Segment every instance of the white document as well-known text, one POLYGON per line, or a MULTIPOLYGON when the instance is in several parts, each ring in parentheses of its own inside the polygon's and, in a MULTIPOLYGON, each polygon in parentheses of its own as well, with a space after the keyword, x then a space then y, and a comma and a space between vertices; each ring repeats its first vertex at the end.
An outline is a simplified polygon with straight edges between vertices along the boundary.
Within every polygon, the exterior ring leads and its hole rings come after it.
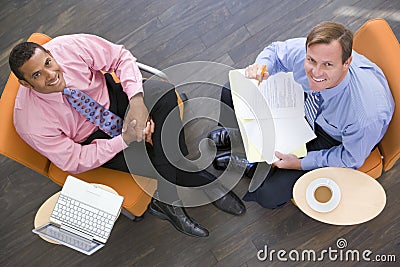
POLYGON ((243 69, 238 70, 233 70, 229 72, 229 77, 235 111, 245 148, 247 159, 251 162, 261 162, 265 161, 270 164, 277 160, 275 156, 275 150, 286 154, 296 151, 298 156, 305 156, 305 143, 316 137, 314 133, 304 117, 304 92, 300 85, 294 81, 292 73, 279 73, 270 77, 258 86, 258 81, 245 78, 243 69))

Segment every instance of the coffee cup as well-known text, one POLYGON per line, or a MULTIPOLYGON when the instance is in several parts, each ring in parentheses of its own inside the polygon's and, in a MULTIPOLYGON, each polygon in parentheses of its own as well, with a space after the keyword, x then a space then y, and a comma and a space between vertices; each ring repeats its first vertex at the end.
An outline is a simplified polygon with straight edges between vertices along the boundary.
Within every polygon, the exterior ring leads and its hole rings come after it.
POLYGON ((329 187, 325 185, 322 185, 314 189, 314 198, 320 203, 325 203, 329 202, 332 197, 333 193, 330 187, 329 187))
POLYGON ((330 178, 319 178, 312 181, 308 186, 306 192, 306 200, 309 206, 314 210, 318 212, 329 212, 336 208, 340 202, 341 194, 339 186, 330 178))

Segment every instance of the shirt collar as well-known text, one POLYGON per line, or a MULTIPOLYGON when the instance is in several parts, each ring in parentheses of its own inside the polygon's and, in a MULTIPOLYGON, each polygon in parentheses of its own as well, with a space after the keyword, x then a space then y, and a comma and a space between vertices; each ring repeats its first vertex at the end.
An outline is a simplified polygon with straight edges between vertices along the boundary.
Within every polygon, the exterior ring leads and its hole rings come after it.
POLYGON ((321 95, 324 100, 325 101, 326 101, 335 96, 344 92, 344 90, 348 85, 350 81, 350 71, 348 71, 344 78, 337 86, 327 89, 321 91, 321 95))

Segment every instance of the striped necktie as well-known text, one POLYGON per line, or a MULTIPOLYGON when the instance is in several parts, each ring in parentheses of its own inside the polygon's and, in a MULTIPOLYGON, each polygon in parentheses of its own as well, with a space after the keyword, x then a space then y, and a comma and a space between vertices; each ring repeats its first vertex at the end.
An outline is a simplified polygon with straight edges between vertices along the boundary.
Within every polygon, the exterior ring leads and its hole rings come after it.
POLYGON ((119 135, 122 131, 122 127, 123 121, 120 117, 107 109, 89 96, 85 93, 77 89, 70 89, 67 87, 63 89, 63 94, 67 96, 68 101, 74 109, 81 113, 84 117, 98 127, 107 134, 112 137, 119 135))
POLYGON ((315 120, 320 111, 320 107, 323 101, 322 97, 320 93, 321 92, 310 92, 312 93, 307 93, 307 95, 305 103, 305 112, 306 118, 313 130, 314 128, 315 120))

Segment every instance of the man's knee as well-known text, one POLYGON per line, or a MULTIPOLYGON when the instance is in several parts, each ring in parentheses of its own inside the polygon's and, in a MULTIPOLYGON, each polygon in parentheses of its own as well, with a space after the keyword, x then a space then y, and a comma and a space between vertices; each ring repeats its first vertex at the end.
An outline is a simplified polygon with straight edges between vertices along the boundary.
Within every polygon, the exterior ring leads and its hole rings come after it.
POLYGON ((156 80, 148 80, 143 83, 144 95, 155 102, 161 98, 166 97, 166 95, 169 95, 171 91, 174 92, 175 90, 174 91, 175 88, 173 84, 167 82, 156 80))
POLYGON ((177 98, 174 85, 166 82, 155 80, 148 80, 143 84, 144 88, 144 97, 145 103, 149 110, 153 110, 162 109, 171 110, 178 105, 177 98))
POLYGON ((253 196, 255 199, 262 207, 272 209, 278 208, 282 206, 289 201, 292 197, 292 191, 295 181, 300 177, 303 172, 301 171, 296 171, 281 169, 273 168, 270 172, 263 184, 255 191, 253 196))
POLYGON ((272 209, 280 208, 281 207, 290 200, 290 196, 289 198, 286 193, 285 195, 287 196, 282 195, 278 192, 272 188, 269 189, 271 190, 264 190, 258 191, 255 197, 256 198, 256 202, 260 204, 263 208, 272 209))

